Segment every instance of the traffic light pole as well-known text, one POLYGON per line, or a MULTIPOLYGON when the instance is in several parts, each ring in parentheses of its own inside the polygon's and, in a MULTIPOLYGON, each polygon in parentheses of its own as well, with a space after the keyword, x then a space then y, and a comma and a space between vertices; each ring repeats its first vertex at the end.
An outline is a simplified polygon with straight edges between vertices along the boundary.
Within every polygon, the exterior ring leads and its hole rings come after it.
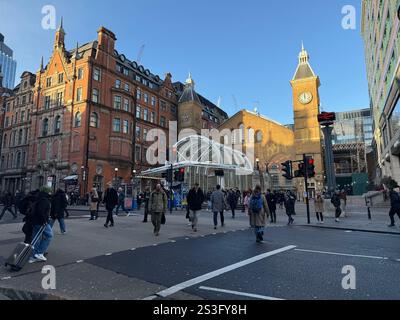
POLYGON ((306 154, 303 155, 304 167, 304 176, 305 182, 306 198, 307 216, 308 224, 311 224, 310 209, 309 198, 308 179, 308 163, 306 154))

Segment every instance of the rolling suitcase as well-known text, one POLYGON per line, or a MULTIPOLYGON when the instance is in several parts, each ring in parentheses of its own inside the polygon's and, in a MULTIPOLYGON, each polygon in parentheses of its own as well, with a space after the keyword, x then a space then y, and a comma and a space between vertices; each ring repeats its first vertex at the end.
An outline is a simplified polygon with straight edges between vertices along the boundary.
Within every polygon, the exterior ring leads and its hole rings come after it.
POLYGON ((33 254, 34 248, 41 238, 45 229, 47 225, 43 225, 40 229, 36 236, 32 240, 31 244, 19 243, 9 258, 5 261, 5 267, 9 267, 11 271, 15 271, 17 272, 21 270, 25 266, 29 259, 33 254))

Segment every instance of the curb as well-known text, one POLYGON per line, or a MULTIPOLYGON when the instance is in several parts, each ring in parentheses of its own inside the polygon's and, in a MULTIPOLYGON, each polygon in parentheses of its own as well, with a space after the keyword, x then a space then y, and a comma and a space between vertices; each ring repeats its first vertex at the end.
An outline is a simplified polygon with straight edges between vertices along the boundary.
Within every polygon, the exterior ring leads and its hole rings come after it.
POLYGON ((299 225, 297 226, 308 227, 323 229, 341 230, 359 232, 370 233, 383 234, 396 235, 400 236, 400 232, 383 231, 375 230, 362 229, 352 228, 336 227, 330 226, 326 226, 308 225, 299 225))

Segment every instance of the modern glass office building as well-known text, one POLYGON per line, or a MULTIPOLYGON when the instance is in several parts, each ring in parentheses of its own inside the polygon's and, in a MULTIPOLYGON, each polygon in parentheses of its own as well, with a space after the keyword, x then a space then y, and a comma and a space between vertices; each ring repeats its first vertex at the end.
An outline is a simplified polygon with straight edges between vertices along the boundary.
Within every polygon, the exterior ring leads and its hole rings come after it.
POLYGON ((13 50, 8 47, 4 42, 4 37, 0 32, 0 70, 3 76, 3 87, 10 89, 14 89, 15 83, 16 72, 17 62, 13 58, 13 50))

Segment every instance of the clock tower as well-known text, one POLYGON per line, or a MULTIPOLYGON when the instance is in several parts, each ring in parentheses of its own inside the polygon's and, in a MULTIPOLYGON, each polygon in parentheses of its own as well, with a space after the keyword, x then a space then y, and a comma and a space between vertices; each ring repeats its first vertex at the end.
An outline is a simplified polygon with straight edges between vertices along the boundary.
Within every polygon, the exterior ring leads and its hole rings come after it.
MULTIPOLYGON (((320 80, 315 74, 309 63, 309 55, 302 44, 302 49, 299 55, 299 62, 294 76, 290 83, 291 83, 293 94, 295 147, 296 160, 302 160, 304 154, 314 157, 315 165, 316 177, 310 180, 309 190, 321 191, 324 186, 324 179, 322 153, 321 134, 320 125, 318 121, 318 115, 320 112, 320 98, 319 94, 320 80)), ((298 190, 300 189, 300 185, 298 185, 298 190)), ((300 184, 300 180, 297 182, 300 184)))

